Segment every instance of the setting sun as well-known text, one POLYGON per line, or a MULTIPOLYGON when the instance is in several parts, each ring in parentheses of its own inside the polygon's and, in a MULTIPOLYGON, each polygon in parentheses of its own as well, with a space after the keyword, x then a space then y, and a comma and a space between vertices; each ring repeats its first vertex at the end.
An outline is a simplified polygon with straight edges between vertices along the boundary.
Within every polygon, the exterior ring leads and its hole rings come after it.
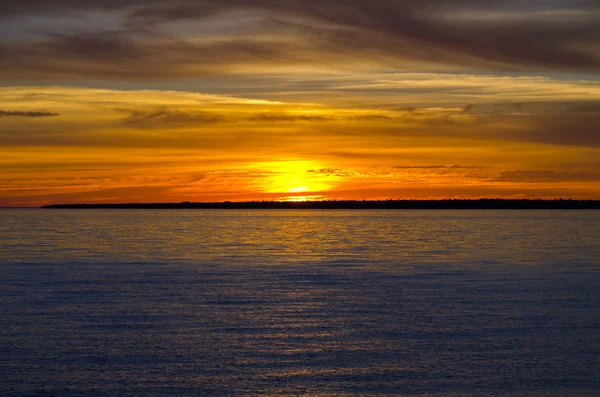
POLYGON ((309 191, 309 188, 305 186, 298 186, 300 187, 295 187, 288 189, 288 192, 293 193, 298 193, 305 192, 309 191))

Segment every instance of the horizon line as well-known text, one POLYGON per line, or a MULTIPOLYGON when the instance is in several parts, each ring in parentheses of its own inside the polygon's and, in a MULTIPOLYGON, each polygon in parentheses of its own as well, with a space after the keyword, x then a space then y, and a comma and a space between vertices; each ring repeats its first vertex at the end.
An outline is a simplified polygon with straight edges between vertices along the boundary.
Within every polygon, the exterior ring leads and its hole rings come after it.
POLYGON ((342 200, 270 201, 266 200, 252 201, 193 202, 187 201, 182 202, 126 203, 87 203, 53 204, 44 205, 37 208, 48 209, 199 209, 600 209, 600 199, 580 199, 560 198, 548 199, 538 198, 534 199, 524 198, 515 199, 493 198, 465 199, 447 199, 397 199, 375 200, 342 200))

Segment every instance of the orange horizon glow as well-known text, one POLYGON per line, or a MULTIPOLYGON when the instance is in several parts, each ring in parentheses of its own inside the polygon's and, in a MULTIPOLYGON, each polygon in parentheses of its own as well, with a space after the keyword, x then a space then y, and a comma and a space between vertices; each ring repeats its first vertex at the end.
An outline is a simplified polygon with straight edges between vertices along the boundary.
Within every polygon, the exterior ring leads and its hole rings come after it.
POLYGON ((497 104, 476 112, 452 105, 402 109, 380 109, 368 104, 354 107, 323 103, 300 103, 171 91, 129 91, 60 87, 0 88, 0 109, 11 116, 23 108, 38 109, 38 113, 47 117, 1 117, 0 124, 7 133, 0 149, 0 206, 34 206, 69 203, 196 202, 267 200, 305 201, 313 198, 335 200, 482 198, 600 198, 600 175, 593 167, 600 157, 600 150, 593 146, 574 145, 568 146, 535 138, 520 138, 548 116, 544 107, 532 113, 507 104, 499 116, 497 104))

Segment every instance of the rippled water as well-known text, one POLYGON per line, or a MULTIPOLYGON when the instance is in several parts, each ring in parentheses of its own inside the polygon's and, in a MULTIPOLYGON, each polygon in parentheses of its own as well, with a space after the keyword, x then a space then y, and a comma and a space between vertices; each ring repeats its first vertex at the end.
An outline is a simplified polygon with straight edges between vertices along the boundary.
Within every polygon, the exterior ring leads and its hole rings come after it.
POLYGON ((0 395, 16 396, 259 395, 561 396, 600 396, 600 211, 252 211, 0 210, 0 395))

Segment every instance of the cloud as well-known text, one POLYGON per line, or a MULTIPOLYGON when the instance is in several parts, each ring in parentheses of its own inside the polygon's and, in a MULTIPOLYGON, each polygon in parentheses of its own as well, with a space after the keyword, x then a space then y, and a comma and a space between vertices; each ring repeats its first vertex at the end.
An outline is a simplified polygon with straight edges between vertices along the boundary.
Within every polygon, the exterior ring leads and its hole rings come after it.
POLYGON ((307 173, 318 175, 328 176, 345 177, 352 177, 363 176, 365 175, 354 170, 347 168, 344 169, 340 168, 323 168, 321 169, 311 169, 307 170, 307 173))
POLYGON ((600 146, 600 109, 593 105, 581 105, 567 110, 553 114, 544 114, 534 119, 530 127, 520 135, 524 139, 530 139, 534 141, 563 145, 600 146))
POLYGON ((416 107, 412 106, 402 106, 404 107, 400 107, 393 110, 395 110, 399 112, 413 113, 418 110, 416 107))
POLYGON ((460 111, 481 112, 481 105, 496 105, 522 111, 524 103, 574 100, 596 102, 600 94, 600 83, 594 79, 566 79, 538 76, 504 76, 488 74, 450 73, 382 73, 357 76, 353 79, 339 79, 326 88, 342 91, 347 95, 352 92, 375 97, 380 101, 389 97, 395 101, 404 96, 412 101, 411 105, 398 107, 397 101, 390 109, 406 113, 412 113, 426 111, 420 102, 426 97, 428 103, 453 103, 460 111))
POLYGON ((469 104, 467 105, 463 108, 463 109, 465 113, 470 113, 476 105, 474 104, 469 104))
POLYGON ((261 113, 246 118, 247 121, 258 122, 295 122, 299 121, 310 122, 321 122, 334 120, 330 117, 315 115, 297 115, 281 113, 261 113))
MULTIPOLYGON (((444 0, 381 0, 377 1, 365 0, 346 1, 334 0, 310 0, 299 3, 294 1, 255 0, 248 2, 215 0, 199 2, 187 1, 172 2, 167 5, 150 4, 130 15, 137 21, 169 21, 190 18, 203 18, 231 9, 249 9, 274 14, 281 18, 303 18, 308 30, 315 31, 319 23, 338 28, 320 29, 319 33, 334 47, 361 49, 368 44, 372 51, 402 56, 418 56, 425 61, 450 62, 461 63, 462 54, 466 55, 462 61, 504 65, 504 67, 535 67, 539 68, 578 69, 596 72, 600 63, 599 55, 580 49, 585 44, 594 44, 600 35, 597 29, 598 16, 591 18, 583 12, 570 14, 574 21, 548 20, 542 13, 529 11, 537 5, 543 10, 551 8, 541 0, 522 8, 506 1, 504 17, 490 23, 489 12, 499 9, 497 1, 464 1, 452 3, 444 0), (457 18, 462 11, 470 11, 475 15, 463 14, 467 18, 457 18), (527 25, 523 24, 522 16, 528 14, 527 25), (488 11, 488 18, 477 18, 478 14, 484 16, 488 11), (581 46, 572 46, 572 42, 578 42, 581 46)), ((565 4, 572 11, 584 10, 594 3, 585 1, 570 1, 565 4)))
POLYGON ((592 113, 600 116, 600 102, 593 102, 591 103, 586 103, 577 105, 570 108, 565 112, 569 113, 592 113))
POLYGON ((408 166, 376 167, 372 166, 358 169, 348 168, 333 168, 311 169, 307 170, 308 173, 315 175, 331 177, 356 178, 386 180, 399 180, 409 183, 437 180, 446 180, 458 177, 476 179, 489 179, 489 173, 477 173, 472 171, 487 168, 482 166, 434 166, 408 166))
POLYGON ((349 112, 340 109, 338 112, 331 112, 334 113, 338 113, 331 116, 327 116, 311 114, 296 114, 274 113, 264 113, 251 116, 246 118, 247 121, 258 122, 315 122, 338 121, 365 122, 375 122, 400 120, 400 119, 381 114, 375 114, 347 115, 343 114, 349 112))
POLYGON ((482 169, 487 167, 481 166, 470 166, 452 165, 446 166, 448 165, 426 165, 422 166, 395 166, 392 168, 399 169, 427 170, 446 169, 482 169))
MULTIPOLYGON (((431 145, 455 139, 481 145, 524 142, 566 146, 600 147, 600 118, 595 110, 595 102, 588 100, 526 103, 527 112, 517 112, 512 102, 503 107, 479 104, 476 111, 465 113, 461 106, 424 107, 405 112, 374 107, 349 108, 314 104, 274 102, 237 97, 172 91, 91 89, 58 87, 15 87, 0 89, 0 109, 8 109, 18 102, 30 109, 61 109, 61 117, 52 121, 52 129, 45 123, 28 123, 25 127, 14 117, 3 117, 0 138, 5 146, 46 146, 69 145, 140 147, 182 147, 197 146, 207 150, 246 147, 268 150, 329 153, 336 150, 349 156, 352 148, 361 148, 360 157, 367 158, 370 151, 393 151, 421 144, 431 145), (157 130, 150 135, 144 128, 157 130)), ((23 117, 29 116, 48 117, 55 114, 48 111, 24 111, 16 113, 23 117)), ((470 163, 466 159, 444 159, 446 167, 470 163)), ((429 166, 441 164, 434 160, 416 163, 429 166)), ((595 92, 596 87, 582 87, 583 92, 595 92)), ((487 81, 481 77, 476 84, 487 81)))
POLYGON ((377 114, 369 114, 365 115, 361 115, 348 118, 353 121, 365 122, 389 121, 394 120, 393 118, 385 115, 377 114))
POLYGON ((267 73, 284 68, 298 71, 298 66, 333 67, 346 70, 368 65, 398 70, 485 70, 530 72, 551 71, 597 73, 600 69, 600 51, 597 46, 600 37, 598 5, 592 1, 564 1, 559 5, 542 0, 526 2, 471 0, 452 2, 445 0, 311 0, 299 1, 250 0, 179 0, 167 2, 157 0, 117 2, 112 0, 56 1, 50 2, 38 0, 19 1, 9 0, 0 4, 0 22, 14 21, 23 34, 13 32, 12 39, 0 41, 0 74, 8 78, 70 78, 136 80, 191 77, 234 74, 267 73), (61 26, 53 27, 59 31, 39 32, 34 39, 27 32, 36 28, 26 17, 33 16, 69 15, 73 18, 99 11, 110 11, 121 24, 118 29, 75 32, 61 26), (214 27, 230 26, 228 34, 215 34, 200 28, 204 23, 214 27), (239 14, 254 15, 260 22, 244 23, 239 14), (196 30, 188 31, 182 27, 189 21, 196 22, 196 30), (233 19, 240 22, 231 29, 233 19))
POLYGON ((58 113, 43 111, 14 111, 0 110, 0 117, 16 117, 33 118, 56 117, 60 115, 58 113))
MULTIPOLYGON (((263 43, 256 41, 226 39, 208 42, 193 42, 153 39, 124 32, 101 32, 92 34, 70 35, 53 35, 42 40, 20 42, 0 43, 0 71, 4 80, 16 78, 42 79, 46 80, 65 79, 151 80, 161 79, 234 74, 243 68, 265 66, 294 61, 294 57, 282 50, 286 43, 263 43)), ((294 52, 299 53, 303 50, 299 48, 294 52)))
POLYGON ((124 124, 143 127, 158 126, 174 126, 191 124, 195 125, 214 124, 223 122, 226 120, 224 116, 214 113, 196 110, 190 111, 168 109, 163 109, 148 111, 144 110, 118 109, 119 112, 128 114, 122 121, 124 124))
POLYGON ((518 170, 514 171, 501 171, 498 176, 490 181, 494 182, 543 183, 579 182, 593 182, 600 181, 600 173, 594 172, 575 172, 548 170, 518 170))

